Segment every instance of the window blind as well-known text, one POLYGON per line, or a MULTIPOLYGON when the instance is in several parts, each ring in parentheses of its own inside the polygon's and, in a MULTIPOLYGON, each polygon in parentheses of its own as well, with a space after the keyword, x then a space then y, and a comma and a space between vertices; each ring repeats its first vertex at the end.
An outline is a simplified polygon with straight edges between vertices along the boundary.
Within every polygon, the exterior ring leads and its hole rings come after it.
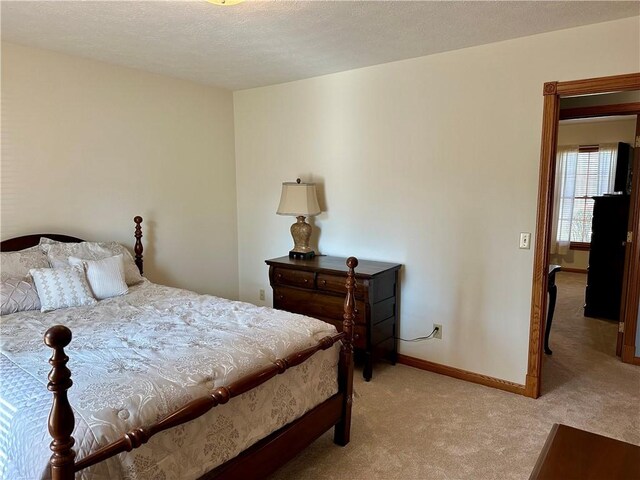
MULTIPOLYGON (((574 181, 573 206, 568 203, 561 208, 559 228, 565 234, 564 238, 570 237, 570 242, 590 242, 594 202, 593 197, 609 193, 612 188, 612 183, 615 167, 615 154, 611 155, 606 149, 601 151, 598 146, 581 146, 576 161, 575 178, 568 178, 569 182, 574 181)), ((574 175, 572 170, 570 176, 574 175)))
POLYGON ((602 183, 598 147, 594 148, 581 148, 578 155, 575 182, 575 196, 571 232, 571 242, 590 242, 592 217, 593 213, 594 201, 592 197, 600 194, 600 187, 602 183))

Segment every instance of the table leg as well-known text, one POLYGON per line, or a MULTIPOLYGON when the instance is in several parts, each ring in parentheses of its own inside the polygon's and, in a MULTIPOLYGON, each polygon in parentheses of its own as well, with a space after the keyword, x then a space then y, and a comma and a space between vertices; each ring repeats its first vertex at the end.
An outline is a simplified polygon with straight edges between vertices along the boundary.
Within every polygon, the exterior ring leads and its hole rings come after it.
POLYGON ((553 282, 550 281, 548 292, 549 292, 549 305, 547 318, 545 330, 544 347, 545 354, 551 355, 553 353, 549 347, 549 337, 554 313, 557 294, 557 287, 554 280, 553 282))

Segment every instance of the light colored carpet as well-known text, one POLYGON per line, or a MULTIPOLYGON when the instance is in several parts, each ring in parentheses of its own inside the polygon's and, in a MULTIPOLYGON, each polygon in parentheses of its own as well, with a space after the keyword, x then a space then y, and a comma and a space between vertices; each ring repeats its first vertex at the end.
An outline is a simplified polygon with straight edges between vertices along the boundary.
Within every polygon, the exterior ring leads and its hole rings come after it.
POLYGON ((315 479, 527 479, 553 423, 562 423, 640 445, 640 367, 623 364, 615 357, 616 323, 582 317, 585 274, 559 273, 557 280, 559 293, 550 344, 554 355, 545 358, 543 370, 543 396, 535 400, 404 366, 375 365, 373 381, 365 383, 359 374, 355 380, 356 397, 354 402, 351 443, 345 447, 338 447, 332 443, 333 431, 327 433, 272 476, 270 480, 315 479))

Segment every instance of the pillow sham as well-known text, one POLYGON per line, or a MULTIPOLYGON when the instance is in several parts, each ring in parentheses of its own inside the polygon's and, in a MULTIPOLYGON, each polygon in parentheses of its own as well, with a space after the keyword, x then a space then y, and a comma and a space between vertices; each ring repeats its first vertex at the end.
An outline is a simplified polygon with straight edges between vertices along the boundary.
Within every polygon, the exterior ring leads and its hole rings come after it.
POLYGON ((75 257, 68 257, 69 264, 73 266, 80 266, 84 268, 89 285, 95 298, 101 300, 125 294, 129 291, 125 279, 123 257, 124 255, 120 254, 115 256, 106 258, 99 260, 85 260, 75 257))
POLYGON ((132 255, 127 248, 117 242, 113 241, 111 242, 101 243, 102 246, 112 252, 111 255, 115 255, 122 254, 124 266, 125 278, 127 285, 134 285, 143 281, 143 279, 132 255))
POLYGON ((63 243, 47 237, 42 236, 39 241, 39 245, 48 244, 59 243, 63 243))
POLYGON ((9 275, 4 273, 0 275, 0 315, 6 315, 22 311, 37 310, 41 308, 39 297, 31 276, 20 277, 9 275))
POLYGON ((143 279, 130 252, 123 246, 115 242, 94 242, 64 243, 60 242, 48 243, 41 242, 40 247, 46 254, 51 267, 56 268, 60 268, 68 266, 68 261, 69 257, 74 257, 86 260, 99 260, 121 254, 123 255, 123 260, 126 284, 130 286, 141 282, 143 279))
POLYGON ((0 252, 0 268, 3 273, 11 276, 20 278, 25 277, 29 274, 29 270, 33 268, 44 268, 49 267, 49 263, 45 254, 36 246, 19 251, 11 252, 0 252))
POLYGON ((62 308, 91 305, 97 303, 96 299, 93 297, 82 266, 75 265, 62 268, 45 268, 31 269, 30 272, 33 278, 40 300, 42 313, 62 308))

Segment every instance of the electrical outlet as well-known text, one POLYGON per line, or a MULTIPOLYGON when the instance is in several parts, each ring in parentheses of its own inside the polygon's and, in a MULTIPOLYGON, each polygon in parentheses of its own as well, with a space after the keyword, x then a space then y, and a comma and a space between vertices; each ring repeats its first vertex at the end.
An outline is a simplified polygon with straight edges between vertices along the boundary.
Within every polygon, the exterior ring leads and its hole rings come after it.
POLYGON ((531 233, 526 232, 522 232, 520 233, 520 237, 519 248, 522 249, 530 249, 530 247, 531 233))
POLYGON ((264 301, 265 299, 265 291, 264 289, 260 289, 259 292, 259 296, 260 300, 264 301))
POLYGON ((436 339, 442 339, 442 325, 438 324, 434 324, 433 326, 434 330, 435 328, 439 328, 438 329, 434 334, 433 338, 436 339))

